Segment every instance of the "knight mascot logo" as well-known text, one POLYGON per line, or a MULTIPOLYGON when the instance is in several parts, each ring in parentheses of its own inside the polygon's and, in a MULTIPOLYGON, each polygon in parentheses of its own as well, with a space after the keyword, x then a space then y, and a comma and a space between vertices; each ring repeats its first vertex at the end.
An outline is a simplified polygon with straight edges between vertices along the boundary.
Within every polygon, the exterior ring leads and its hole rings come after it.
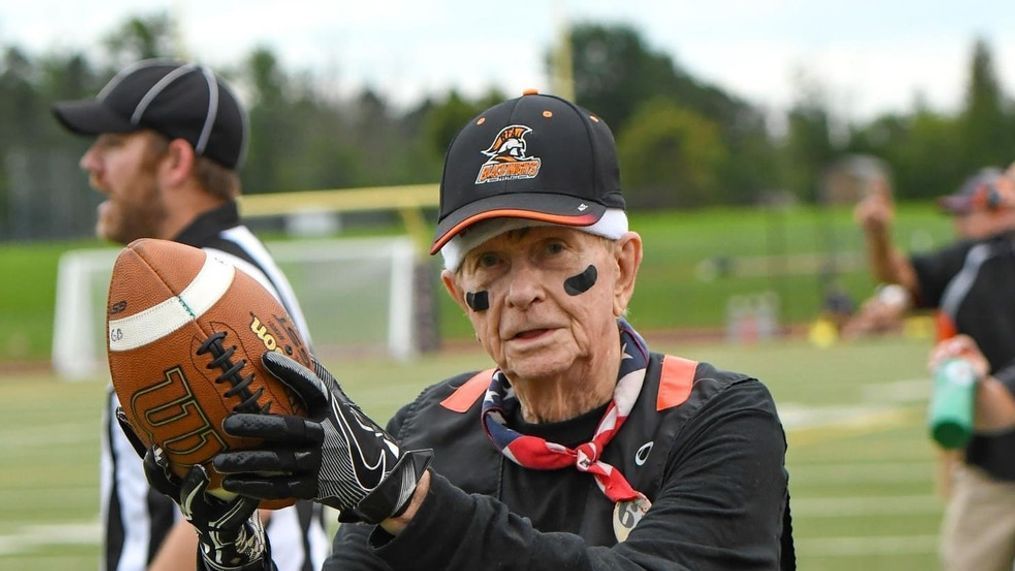
POLYGON ((537 177, 541 164, 541 158, 526 156, 526 146, 525 136, 533 130, 525 125, 510 125, 500 131, 488 149, 482 152, 490 158, 482 165, 476 180, 476 184, 508 180, 527 179, 537 177))

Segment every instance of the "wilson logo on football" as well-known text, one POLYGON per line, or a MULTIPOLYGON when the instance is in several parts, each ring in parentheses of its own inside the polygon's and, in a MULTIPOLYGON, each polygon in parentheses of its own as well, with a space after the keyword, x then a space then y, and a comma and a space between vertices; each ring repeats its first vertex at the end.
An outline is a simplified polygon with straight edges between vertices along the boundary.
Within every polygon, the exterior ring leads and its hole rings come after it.
POLYGON ((135 426, 145 432, 147 442, 157 442, 170 456, 171 461, 184 460, 187 464, 202 462, 210 459, 217 453, 229 448, 217 433, 210 419, 199 403, 181 367, 178 365, 164 371, 164 377, 151 385, 137 391, 132 395, 129 405, 134 418, 141 421, 135 426))
POLYGON ((533 178, 537 176, 541 165, 541 158, 526 156, 526 145, 525 136, 533 130, 525 125, 511 125, 501 130, 487 150, 481 152, 490 158, 481 167, 475 183, 480 184, 497 181, 533 178))

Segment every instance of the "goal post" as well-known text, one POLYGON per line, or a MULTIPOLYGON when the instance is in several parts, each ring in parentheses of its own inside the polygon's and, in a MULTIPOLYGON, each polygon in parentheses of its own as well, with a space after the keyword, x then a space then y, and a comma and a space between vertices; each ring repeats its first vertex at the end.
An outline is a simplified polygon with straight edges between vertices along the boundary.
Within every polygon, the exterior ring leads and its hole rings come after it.
POLYGON ((71 251, 63 254, 59 260, 54 314, 52 360, 53 369, 61 378, 74 380, 92 377, 107 368, 105 354, 105 311, 109 280, 118 249, 95 249, 71 251))
MULTIPOLYGON (((272 242, 266 244, 276 262, 288 278, 307 319, 315 351, 325 358, 339 358, 343 356, 384 355, 401 360, 412 358, 416 352, 414 272, 418 259, 418 247, 409 236, 394 237, 330 239, 272 242)), ((52 357, 53 368, 63 379, 91 379, 106 373, 105 320, 106 299, 112 267, 119 248, 68 251, 59 260, 52 357)))

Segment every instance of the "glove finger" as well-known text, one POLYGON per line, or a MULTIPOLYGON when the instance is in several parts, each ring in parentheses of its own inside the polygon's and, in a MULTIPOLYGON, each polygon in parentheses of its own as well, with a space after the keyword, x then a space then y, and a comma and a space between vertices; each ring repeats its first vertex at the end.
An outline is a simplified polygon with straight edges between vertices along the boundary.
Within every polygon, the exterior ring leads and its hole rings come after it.
POLYGON ((228 502, 206 494, 209 481, 206 469, 201 465, 194 465, 188 473, 181 486, 180 510, 192 524, 197 525, 197 519, 201 519, 209 531, 232 534, 248 520, 255 511, 259 503, 257 499, 240 495, 228 502))
POLYGON ((144 458, 147 452, 147 448, 130 425, 122 408, 118 406, 115 410, 115 417, 122 431, 140 458, 144 458))
POLYGON ((308 411, 313 415, 327 409, 329 391, 326 384, 321 381, 314 373, 293 359, 273 351, 267 351, 262 356, 262 364, 268 371, 297 395, 304 403, 308 411))
POLYGON ((319 423, 308 421, 302 417, 277 415, 236 413, 227 417, 223 423, 224 430, 232 436, 258 438, 271 442, 283 443, 298 448, 305 444, 318 444, 324 441, 324 431, 319 423))
POLYGON ((180 483, 171 473, 165 460, 164 454, 160 448, 154 446, 145 453, 143 461, 143 466, 146 478, 152 488, 176 501, 180 499, 180 483))
POLYGON ((315 358, 311 357, 312 368, 315 374, 324 384, 330 391, 344 395, 340 385, 335 377, 315 358))
POLYGON ((231 530, 239 528, 243 523, 250 519, 256 510, 259 503, 258 499, 240 495, 229 502, 229 508, 211 523, 217 528, 223 530, 231 530))
POLYGON ((187 474, 180 487, 180 502, 181 510, 188 519, 192 519, 190 515, 194 513, 194 506, 204 502, 204 495, 208 485, 209 481, 208 475, 203 466, 199 465, 194 465, 187 474))
POLYGON ((225 490, 245 496, 264 499, 282 499, 291 498, 314 499, 317 495, 317 488, 316 481, 290 476, 273 476, 255 477, 248 475, 244 476, 230 476, 223 479, 222 484, 225 490))
POLYGON ((214 457, 213 464, 218 472, 225 474, 256 472, 295 473, 316 473, 321 464, 320 455, 304 450, 278 449, 269 450, 248 450, 222 453, 214 457))

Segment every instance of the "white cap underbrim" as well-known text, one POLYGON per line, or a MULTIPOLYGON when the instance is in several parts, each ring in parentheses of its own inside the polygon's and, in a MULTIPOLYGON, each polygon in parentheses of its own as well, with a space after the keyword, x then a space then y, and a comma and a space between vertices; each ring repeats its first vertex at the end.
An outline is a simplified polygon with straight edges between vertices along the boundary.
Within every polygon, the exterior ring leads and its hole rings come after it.
POLYGON ((573 229, 613 240, 617 240, 628 231, 628 220, 624 210, 617 208, 608 208, 596 223, 588 226, 576 226, 560 225, 531 219, 502 217, 481 221, 469 227, 467 232, 461 232, 445 244, 441 249, 445 270, 456 271, 468 252, 490 239, 510 231, 528 227, 555 226, 573 229))

